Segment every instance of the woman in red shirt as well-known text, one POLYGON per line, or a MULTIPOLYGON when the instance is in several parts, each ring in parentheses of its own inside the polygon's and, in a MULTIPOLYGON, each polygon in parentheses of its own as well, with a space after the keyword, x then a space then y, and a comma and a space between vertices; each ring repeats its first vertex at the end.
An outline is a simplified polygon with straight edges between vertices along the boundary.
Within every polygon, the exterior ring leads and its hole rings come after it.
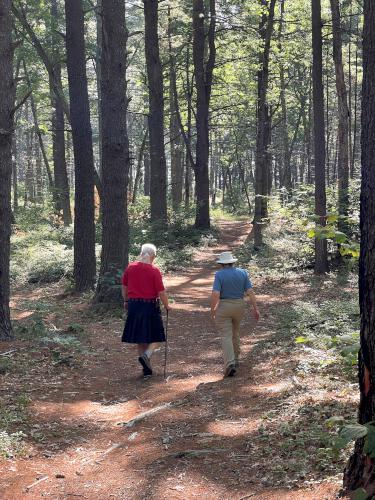
POLYGON ((144 376, 148 376, 152 375, 152 369, 150 359, 157 343, 161 342, 165 342, 165 333, 161 315, 160 304, 160 299, 165 307, 169 311, 168 298, 164 286, 162 276, 160 270, 152 264, 156 256, 156 247, 151 244, 143 244, 139 260, 128 265, 122 277, 122 290, 124 301, 124 307, 128 312, 125 326, 122 338, 122 342, 138 344, 138 360, 142 366, 144 376))

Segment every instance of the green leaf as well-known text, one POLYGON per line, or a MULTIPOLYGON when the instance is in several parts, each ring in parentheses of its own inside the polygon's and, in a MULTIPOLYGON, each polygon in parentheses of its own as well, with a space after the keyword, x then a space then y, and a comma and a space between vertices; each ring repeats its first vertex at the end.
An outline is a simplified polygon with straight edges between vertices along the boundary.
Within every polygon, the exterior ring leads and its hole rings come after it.
POLYGON ((336 213, 337 214, 332 214, 328 215, 327 220, 328 223, 335 222, 338 220, 338 214, 336 213))
POLYGON ((303 336, 300 336, 296 338, 295 341, 298 344, 302 343, 306 343, 310 341, 309 340, 308 338, 303 336))
POLYGON ((343 424, 345 419, 344 418, 343 416, 332 416, 326 420, 326 424, 328 427, 332 427, 335 425, 339 425, 343 424))
POLYGON ((366 437, 364 445, 364 452, 372 458, 375 458, 375 427, 373 423, 370 423, 365 425, 368 431, 366 437))
POLYGON ((314 238, 316 234, 316 230, 313 228, 312 228, 308 230, 307 235, 310 238, 314 238))
POLYGON ((369 496, 366 491, 362 488, 359 488, 353 492, 353 500, 366 500, 370 497, 369 496))
POLYGON ((338 231, 336 231, 334 237, 335 241, 338 243, 343 243, 347 241, 347 237, 345 233, 338 231))
POLYGON ((343 427, 340 433, 340 437, 345 440, 346 440, 348 444, 350 441, 355 441, 355 440, 366 436, 368 431, 367 427, 363 425, 359 424, 351 424, 343 427))

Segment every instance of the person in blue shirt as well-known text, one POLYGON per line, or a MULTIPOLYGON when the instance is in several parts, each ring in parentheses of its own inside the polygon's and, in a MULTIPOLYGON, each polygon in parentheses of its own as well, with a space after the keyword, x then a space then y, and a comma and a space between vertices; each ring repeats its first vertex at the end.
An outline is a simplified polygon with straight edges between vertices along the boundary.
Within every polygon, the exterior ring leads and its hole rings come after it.
POLYGON ((231 252, 224 252, 219 255, 217 262, 221 265, 221 269, 215 273, 215 277, 213 287, 211 299, 211 317, 215 322, 221 334, 224 359, 224 377, 230 377, 234 376, 238 367, 240 350, 239 327, 245 311, 245 305, 244 296, 248 296, 253 309, 254 318, 258 321, 260 317, 259 310, 257 306, 256 299, 249 276, 246 270, 240 268, 234 267, 234 263, 239 259, 234 258, 231 252))

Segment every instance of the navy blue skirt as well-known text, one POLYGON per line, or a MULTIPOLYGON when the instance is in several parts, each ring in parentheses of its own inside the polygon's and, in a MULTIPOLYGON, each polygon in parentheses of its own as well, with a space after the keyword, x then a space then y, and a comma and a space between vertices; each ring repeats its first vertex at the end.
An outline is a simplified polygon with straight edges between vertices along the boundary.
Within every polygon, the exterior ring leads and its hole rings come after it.
POLYGON ((144 301, 141 299, 129 299, 128 306, 128 312, 123 334, 122 337, 122 342, 139 344, 140 343, 144 343, 165 342, 165 335, 161 312, 160 305, 158 300, 152 301, 144 301))

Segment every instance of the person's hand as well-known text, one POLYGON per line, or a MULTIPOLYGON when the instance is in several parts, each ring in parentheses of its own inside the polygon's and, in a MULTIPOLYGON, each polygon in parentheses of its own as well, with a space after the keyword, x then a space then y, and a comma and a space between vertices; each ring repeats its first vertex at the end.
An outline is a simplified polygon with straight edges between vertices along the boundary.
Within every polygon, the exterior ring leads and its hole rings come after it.
POLYGON ((167 312, 169 312, 171 310, 171 306, 169 304, 167 305, 164 304, 164 307, 167 312))
POLYGON ((215 321, 216 315, 216 310, 211 310, 211 317, 212 321, 215 321))
POLYGON ((128 311, 128 301, 124 301, 124 310, 127 311, 128 311))
POLYGON ((260 317, 260 313, 258 308, 256 306, 253 310, 253 316, 256 321, 259 321, 260 317))

